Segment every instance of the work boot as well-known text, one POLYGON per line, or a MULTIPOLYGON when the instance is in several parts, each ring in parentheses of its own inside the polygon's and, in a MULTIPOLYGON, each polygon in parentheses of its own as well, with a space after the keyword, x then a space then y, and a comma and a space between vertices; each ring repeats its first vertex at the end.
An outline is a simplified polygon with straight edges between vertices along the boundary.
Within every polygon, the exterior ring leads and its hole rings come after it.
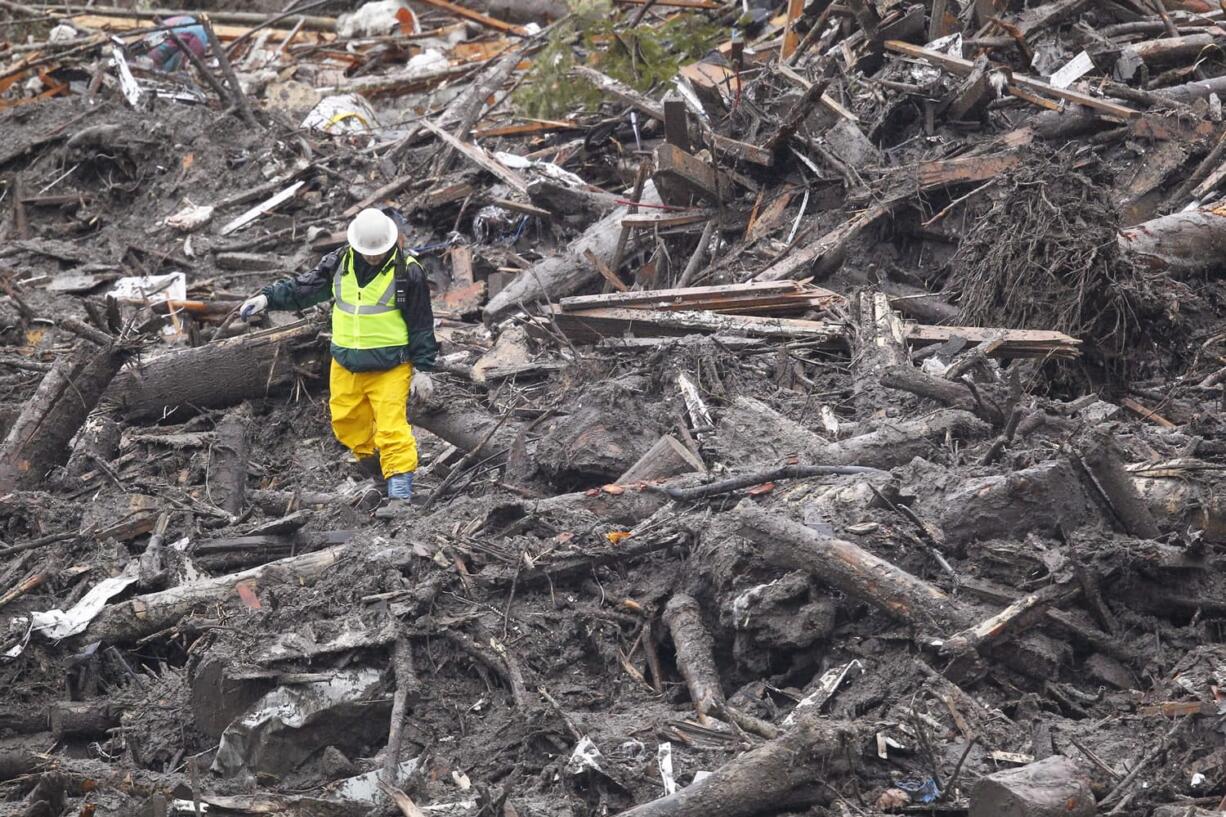
POLYGON ((391 519, 398 518, 409 509, 413 491, 413 472, 393 475, 387 479, 387 491, 388 501, 375 512, 375 517, 383 519, 391 519))
POLYGON ((385 488, 386 481, 382 473, 379 453, 362 457, 356 457, 352 465, 359 479, 372 479, 382 492, 385 488))

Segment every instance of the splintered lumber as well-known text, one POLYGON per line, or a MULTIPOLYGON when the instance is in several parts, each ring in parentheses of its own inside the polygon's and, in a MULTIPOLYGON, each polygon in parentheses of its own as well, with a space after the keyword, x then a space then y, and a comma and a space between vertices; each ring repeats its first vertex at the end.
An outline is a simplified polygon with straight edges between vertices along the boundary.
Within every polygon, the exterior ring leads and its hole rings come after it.
POLYGON ((892 308, 885 293, 864 291, 855 299, 856 313, 856 331, 852 337, 853 375, 853 389, 858 416, 870 416, 882 404, 879 399, 881 373, 889 369, 903 364, 908 360, 904 326, 898 315, 892 308))
POLYGON ((244 584, 251 588, 263 581, 291 581, 309 584, 339 563, 346 546, 340 545, 323 550, 282 559, 237 573, 216 577, 129 599, 105 607, 80 636, 81 643, 100 641, 109 644, 135 640, 173 626, 183 617, 199 607, 214 606, 230 599, 237 601, 237 585, 244 584))
POLYGON ((823 535, 804 525, 745 501, 735 511, 739 533, 759 545, 759 553, 769 562, 790 569, 804 570, 832 587, 882 610, 893 617, 925 631, 943 633, 954 625, 966 623, 969 617, 943 591, 850 542, 823 535))
POLYGON ((795 726, 781 736, 737 757, 715 770, 712 774, 669 795, 622 812, 618 817, 745 817, 783 809, 802 809, 810 805, 829 802, 831 795, 824 781, 842 761, 843 753, 855 746, 858 736, 856 729, 845 722, 803 716, 795 726))
MULTIPOLYGON (((552 299, 568 295, 588 284, 600 280, 600 274, 586 257, 585 253, 589 252, 606 264, 610 263, 616 251, 621 222, 630 210, 622 205, 594 224, 567 246, 565 252, 547 257, 520 273, 518 277, 489 301, 483 313, 487 323, 500 320, 520 308, 545 298, 552 299)), ((654 185, 647 184, 641 200, 646 204, 660 204, 654 185)))
MULTIPOLYGON (((176 16, 184 12, 171 9, 159 9, 143 10, 132 8, 101 6, 82 4, 67 4, 57 7, 57 11, 78 12, 111 17, 130 17, 149 20, 176 16)), ((262 24, 268 20, 269 15, 257 12, 223 11, 214 11, 209 15, 213 20, 222 23, 251 26, 262 24)), ((302 15, 302 28, 315 31, 334 32, 336 28, 336 19, 332 17, 302 15)))
POLYGON ((501 163, 481 147, 462 141, 426 119, 421 119, 420 125, 440 138, 450 147, 463 155, 473 163, 505 183, 513 189, 524 195, 528 195, 528 183, 524 178, 501 163))
POLYGON ((1061 332, 1048 330, 1003 330, 986 327, 915 325, 907 324, 907 341, 915 346, 943 343, 954 337, 960 337, 971 343, 986 343, 1000 340, 1000 345, 988 352, 986 356, 997 358, 1055 357, 1074 358, 1079 356, 1082 341, 1061 332))
POLYGON ((834 271, 842 262, 849 244, 858 236, 861 231, 889 212, 893 205, 873 205, 853 216, 834 229, 812 242, 787 253, 783 258, 756 275, 754 280, 771 281, 801 276, 820 260, 819 272, 834 271))
MULTIPOLYGON (((577 75, 589 81, 606 95, 615 98, 647 116, 663 123, 666 119, 663 105, 653 101, 624 84, 588 66, 576 66, 572 71, 577 75)), ((762 148, 713 133, 707 133, 717 153, 727 155, 766 167, 773 166, 775 154, 762 148)))
POLYGON ((550 310, 557 325, 567 336, 579 342, 594 342, 602 338, 630 333, 640 336, 677 336, 719 333, 724 334, 811 340, 832 348, 841 348, 843 341, 842 328, 836 324, 794 319, 734 315, 692 310, 665 311, 627 308, 601 308, 570 312, 554 305, 550 310))
POLYGON ((655 156, 656 168, 653 179, 664 201, 676 205, 688 205, 691 197, 717 203, 731 199, 733 194, 733 186, 731 180, 717 169, 674 144, 666 142, 658 146, 655 156))
POLYGON ((19 488, 32 488, 42 484, 49 470, 67 462, 70 455, 69 444, 114 380, 128 354, 118 345, 100 349, 88 342, 80 342, 72 351, 60 358, 44 377, 13 423, 0 446, 0 494, 19 488))
POLYGON ((724 702, 724 696, 713 653, 713 642, 710 633, 702 621, 700 604, 691 596, 684 593, 676 593, 669 600, 663 613, 663 621, 668 628, 676 651, 678 668, 685 679, 691 699, 700 718, 704 720, 724 702))
POLYGON ((574 296, 561 299, 558 304, 566 311, 571 312, 602 307, 620 307, 656 310, 704 310, 742 314, 800 312, 812 309, 825 309, 843 302, 843 297, 826 289, 789 280, 776 282, 750 282, 739 284, 628 292, 588 296, 574 296))
MULTIPOLYGON (((554 304, 548 309, 559 329, 575 342, 593 343, 604 338, 630 334, 640 337, 670 337, 694 334, 717 334, 812 341, 824 348, 846 349, 846 329, 840 324, 798 319, 724 313, 687 308, 685 304, 671 312, 663 308, 637 308, 638 304, 663 307, 647 298, 651 293, 627 293, 629 306, 578 308, 582 302, 570 302, 568 306, 554 304)), ((1074 357, 1078 355, 1081 342, 1063 333, 1043 330, 999 330, 987 328, 906 324, 903 329, 906 341, 918 345, 944 342, 954 337, 961 337, 973 342, 1000 339, 1000 345, 991 353, 996 357, 1074 357)), ((748 311, 738 306, 736 312, 748 311)))
POLYGON ((303 320, 291 324, 197 347, 172 352, 129 366, 116 377, 105 397, 129 420, 165 417, 180 407, 219 408, 277 393, 293 385, 305 372, 319 371, 327 350, 318 340, 319 324, 303 320))
POLYGON ((693 472, 702 472, 706 470, 704 463, 688 448, 671 435, 664 435, 617 480, 617 484, 630 484, 646 481, 658 480, 693 472))
POLYGON ((487 15, 445 0, 420 0, 421 2, 452 14, 477 23, 482 26, 499 32, 523 37, 528 35, 528 30, 521 26, 511 24, 487 15))
MULTIPOLYGON (((1007 90, 1019 96, 1018 91, 1043 94, 1087 107, 1099 113, 1125 120, 1136 119, 1142 116, 1141 112, 1118 103, 1085 94, 1066 88, 1059 88, 1037 79, 1009 72, 1007 90)), ((885 49, 910 57, 924 60, 959 76, 968 76, 974 71, 975 62, 897 40, 889 40, 884 43, 885 49)))
POLYGON ((244 507, 249 449, 249 433, 251 422, 249 414, 241 408, 228 413, 217 427, 215 439, 210 449, 208 484, 209 499, 213 504, 234 516, 240 515, 244 507))

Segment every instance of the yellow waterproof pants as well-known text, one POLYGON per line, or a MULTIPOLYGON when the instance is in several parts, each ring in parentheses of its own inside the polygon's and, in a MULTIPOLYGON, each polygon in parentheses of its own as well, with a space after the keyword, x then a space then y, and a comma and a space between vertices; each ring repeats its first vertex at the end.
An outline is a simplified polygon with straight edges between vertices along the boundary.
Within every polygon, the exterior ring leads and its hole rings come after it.
POLYGON ((352 373, 333 360, 330 375, 330 407, 332 428, 337 439, 359 459, 371 456, 378 450, 384 477, 416 471, 418 463, 417 444, 407 417, 407 402, 413 370, 408 362, 389 370, 352 373))

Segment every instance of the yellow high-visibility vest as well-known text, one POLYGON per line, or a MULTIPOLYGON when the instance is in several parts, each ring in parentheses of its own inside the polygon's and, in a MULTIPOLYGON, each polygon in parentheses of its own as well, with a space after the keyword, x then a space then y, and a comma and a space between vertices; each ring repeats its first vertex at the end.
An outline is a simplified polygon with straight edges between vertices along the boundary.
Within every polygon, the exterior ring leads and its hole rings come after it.
POLYGON ((401 311, 396 305, 395 252, 391 255, 381 271, 365 286, 359 286, 354 268, 354 252, 351 248, 338 268, 333 280, 332 341, 338 347, 360 350, 404 346, 408 344, 409 332, 401 311))

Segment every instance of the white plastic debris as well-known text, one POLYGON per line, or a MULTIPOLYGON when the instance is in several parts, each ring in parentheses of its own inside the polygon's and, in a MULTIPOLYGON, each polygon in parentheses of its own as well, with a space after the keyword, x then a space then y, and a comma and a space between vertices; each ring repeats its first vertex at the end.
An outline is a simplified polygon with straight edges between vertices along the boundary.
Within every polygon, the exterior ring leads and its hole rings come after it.
POLYGON ((187 300, 186 275, 181 271, 166 274, 149 276, 128 276, 117 280, 109 293, 117 299, 145 303, 149 303, 170 300, 187 300))
POLYGON ((828 670, 820 677, 816 689, 810 694, 800 701, 783 722, 785 728, 792 726, 795 722, 797 715, 807 709, 814 708, 817 712, 832 697, 847 676, 853 672, 860 673, 864 672, 863 665, 856 659, 844 665, 834 667, 828 670))
POLYGON ((600 750, 589 737, 584 736, 576 746, 566 764, 565 771, 571 775, 578 775, 590 770, 603 774, 599 761, 602 756, 600 750))
POLYGON ((138 579, 139 562, 134 560, 128 564, 123 573, 118 576, 106 579, 93 587, 74 605, 67 611, 58 609, 31 613, 28 620, 31 630, 51 640, 60 640, 84 631, 112 597, 117 596, 138 579))
POLYGON ((374 110, 364 98, 356 94, 348 94, 325 97, 307 114, 300 127, 324 132, 333 135, 368 133, 381 126, 374 110))
POLYGON ((572 188, 587 190, 590 186, 585 181, 575 174, 553 163, 536 160, 531 160, 516 154, 505 152, 496 152, 492 155, 500 163, 513 170, 527 170, 536 175, 545 177, 572 188))
POLYGON ((420 33, 420 27, 417 19, 405 0, 375 0, 362 5, 357 11, 340 15, 337 19, 337 33, 340 39, 348 39, 386 35, 399 29, 401 23, 396 14, 403 8, 411 17, 411 33, 420 33))
POLYGON ((447 68, 450 64, 445 55, 437 49, 429 48, 410 58, 406 64, 406 71, 409 76, 423 75, 447 68))
MULTIPOLYGON (((339 781, 332 794, 342 800, 359 802, 374 805, 380 805, 388 800, 378 785, 379 778, 382 773, 382 769, 376 769, 366 773, 339 781)), ((400 763, 395 776, 397 785, 416 771, 420 762, 418 757, 400 763)))
POLYGON ((671 742, 663 742, 658 746, 657 755, 657 764, 663 783, 666 796, 674 794, 678 788, 673 770, 671 746, 671 742))
POLYGON ((1050 84, 1056 88, 1064 89, 1093 69, 1094 65, 1087 51, 1084 50, 1050 76, 1050 84))
POLYGON ((164 225, 183 232, 192 232, 207 224, 212 218, 215 208, 210 205, 195 205, 189 200, 185 206, 175 213, 167 217, 164 221, 164 225))
POLYGON ((923 359, 920 367, 923 372, 929 375, 937 377, 943 377, 948 369, 948 365, 943 362, 934 356, 923 359))
POLYGON ((48 38, 49 42, 55 44, 71 42, 76 39, 79 35, 78 31, 72 26, 65 23, 61 23, 53 27, 49 33, 48 38))

